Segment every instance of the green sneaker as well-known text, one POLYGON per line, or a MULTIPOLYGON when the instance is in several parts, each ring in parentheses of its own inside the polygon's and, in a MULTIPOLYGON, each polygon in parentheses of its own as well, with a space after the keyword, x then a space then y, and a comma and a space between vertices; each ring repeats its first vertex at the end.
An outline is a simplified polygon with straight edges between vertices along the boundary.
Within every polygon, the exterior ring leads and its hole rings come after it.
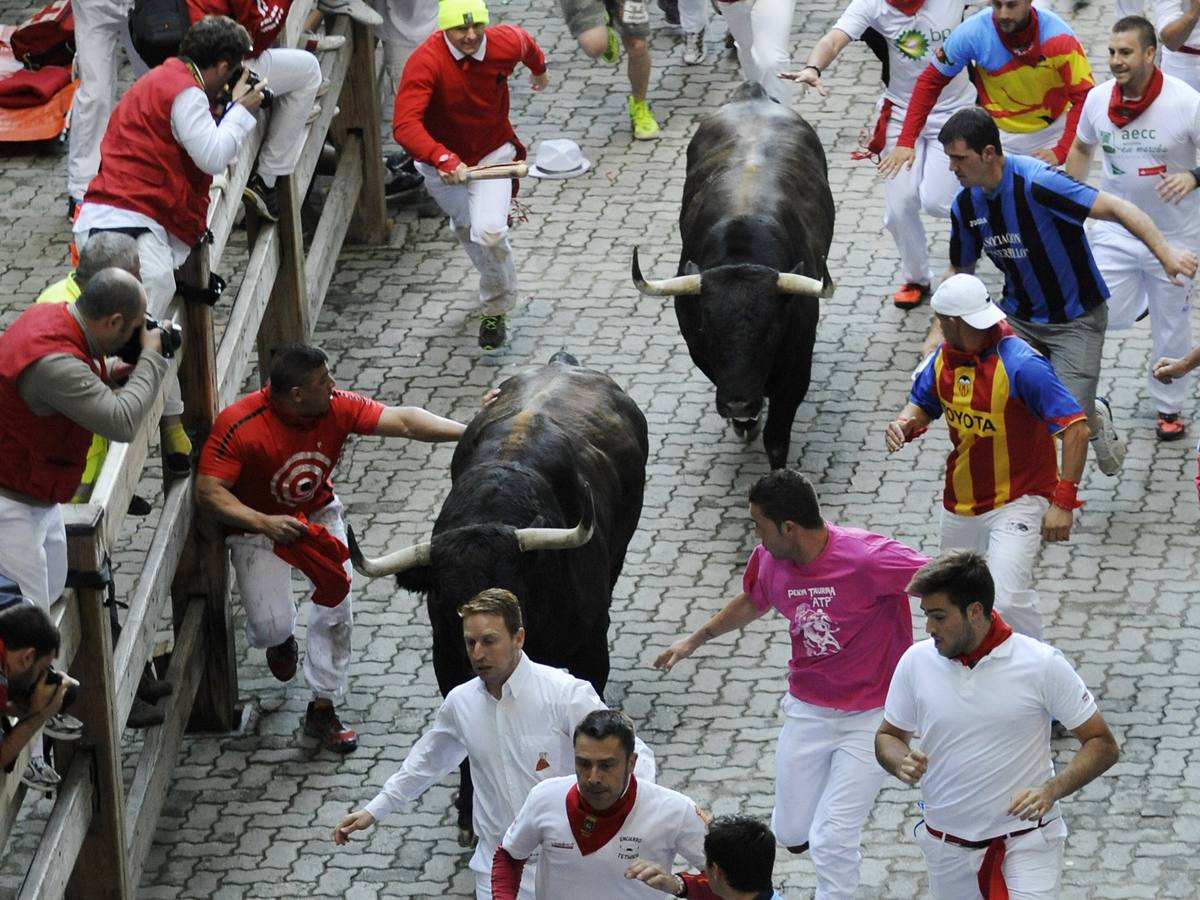
POLYGON ((619 61, 620 47, 619 37, 615 29, 610 26, 607 27, 607 44, 604 52, 601 57, 603 61, 609 64, 615 64, 619 61))
POLYGON ((647 101, 637 101, 630 95, 629 100, 629 114, 635 140, 646 140, 655 139, 659 136, 660 128, 651 111, 647 101))

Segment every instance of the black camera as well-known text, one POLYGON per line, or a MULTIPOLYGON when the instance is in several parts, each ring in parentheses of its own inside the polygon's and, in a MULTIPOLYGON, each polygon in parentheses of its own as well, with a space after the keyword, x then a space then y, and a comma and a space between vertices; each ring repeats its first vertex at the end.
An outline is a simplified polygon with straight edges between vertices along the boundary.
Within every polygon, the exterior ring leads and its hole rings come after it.
MULTIPOLYGON (((260 76, 252 70, 239 65, 232 73, 220 92, 218 99, 223 106, 233 102, 232 92, 242 75, 243 71, 247 72, 246 87, 252 91, 262 80, 260 76)), ((261 107, 265 109, 270 109, 272 105, 274 94, 269 88, 263 88, 261 107)))
MULTIPOLYGON (((162 334, 162 355, 169 360, 181 346, 183 341, 181 329, 172 321, 160 322, 147 314, 144 327, 147 330, 160 329, 162 334)), ((128 342, 117 351, 115 355, 122 360, 132 365, 136 364, 141 352, 141 333, 143 329, 136 329, 128 342)))
MULTIPOLYGON (((42 681, 47 685, 56 687, 63 682, 64 677, 62 673, 50 666, 45 670, 42 681)), ((61 709, 65 709, 75 701, 77 694, 77 686, 74 684, 68 684, 65 693, 61 709)))

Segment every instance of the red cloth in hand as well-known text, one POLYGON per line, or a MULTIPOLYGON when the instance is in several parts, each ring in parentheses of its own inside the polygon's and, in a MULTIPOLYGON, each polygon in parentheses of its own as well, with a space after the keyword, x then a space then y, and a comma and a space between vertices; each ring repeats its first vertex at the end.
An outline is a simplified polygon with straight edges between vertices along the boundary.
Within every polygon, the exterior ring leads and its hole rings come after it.
POLYGON ((54 96, 71 82, 70 68, 61 66, 45 66, 35 71, 24 69, 0 79, 0 108, 17 109, 31 108, 44 105, 52 100, 54 96))
POLYGON ((351 580, 343 565, 349 557, 348 548, 322 525, 309 521, 302 512, 294 516, 307 526, 307 533, 290 544, 273 544, 273 553, 301 571, 315 586, 312 602, 330 608, 338 606, 349 593, 351 580))
POLYGON ((492 873, 492 892, 493 900, 517 900, 520 888, 523 870, 527 860, 517 860, 509 854, 501 845, 493 856, 492 873))

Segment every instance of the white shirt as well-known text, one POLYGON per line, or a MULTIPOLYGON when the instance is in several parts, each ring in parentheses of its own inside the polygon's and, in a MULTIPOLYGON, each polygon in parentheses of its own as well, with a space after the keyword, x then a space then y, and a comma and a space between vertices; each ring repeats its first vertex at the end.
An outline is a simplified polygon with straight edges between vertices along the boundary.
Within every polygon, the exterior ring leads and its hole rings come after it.
MULTIPOLYGON (((497 845, 533 787, 544 780, 574 772, 573 730, 589 712, 606 708, 590 684, 563 671, 531 661, 523 652, 515 670, 503 686, 499 702, 490 693, 478 677, 449 691, 430 729, 412 746, 401 767, 365 807, 377 821, 418 797, 469 758, 474 792, 472 822, 479 841, 469 866, 476 872, 489 873, 497 845)), ((638 739, 636 773, 640 781, 652 782, 655 777, 654 753, 638 739)))
MULTIPOLYGON (((868 28, 873 28, 887 40, 889 56, 889 84, 883 95, 901 108, 906 107, 912 95, 917 79, 954 28, 962 22, 964 7, 962 0, 927 0, 914 15, 908 16, 883 0, 853 0, 833 27, 857 41, 868 28)), ((974 104, 976 92, 964 68, 942 91, 929 119, 941 123, 956 110, 974 104)))
MULTIPOLYGON (((1070 730, 1080 726, 1098 711, 1093 697, 1076 672, 1056 648, 1026 636, 1015 633, 971 668, 941 656, 929 638, 907 649, 894 672, 883 717, 896 728, 918 735, 921 749, 928 757, 928 769, 919 782, 925 805, 925 819, 932 828, 972 841, 981 841, 1030 827, 1030 823, 1006 814, 1013 796, 1021 789, 1041 785, 1055 774, 1050 749, 1050 721, 1055 718, 1070 730)), ((1057 803, 1045 817, 1045 821, 1060 816, 1057 803)))
MULTIPOLYGON (((1100 188, 1129 201, 1146 212, 1165 235, 1173 239, 1183 239, 1191 247, 1200 227, 1200 192, 1192 191, 1177 204, 1168 204, 1159 197, 1156 190, 1162 175, 1189 171, 1197 166, 1197 149, 1200 145, 1200 94, 1172 75, 1164 75, 1161 93, 1148 108, 1124 128, 1116 127, 1107 114, 1115 81, 1111 79, 1093 88, 1086 98, 1077 131, 1077 139, 1090 146, 1099 146, 1103 170, 1100 188)), ((1129 235, 1119 224, 1100 220, 1093 227, 1101 231, 1113 230, 1129 235)))
MULTIPOLYGON (((211 175, 221 174, 236 156, 241 145, 258 124, 255 116, 240 103, 234 103, 218 124, 212 116, 207 95, 197 86, 186 88, 176 96, 171 109, 171 124, 173 136, 201 170, 211 175)), ((181 240, 168 232, 157 222, 144 214, 117 207, 91 202, 83 204, 72 231, 85 237, 90 230, 98 228, 146 228, 170 248, 175 266, 182 265, 192 249, 181 240)))
POLYGON ((566 793, 578 782, 575 776, 554 778, 535 786, 504 836, 502 845, 515 859, 527 859, 540 848, 535 895, 540 900, 648 900, 663 897, 661 892, 624 877, 625 869, 638 857, 655 862, 670 871, 678 854, 684 857, 693 868, 703 869, 705 827, 693 800, 675 791, 638 779, 636 801, 617 834, 605 846, 583 857, 576 845, 566 812, 566 793))

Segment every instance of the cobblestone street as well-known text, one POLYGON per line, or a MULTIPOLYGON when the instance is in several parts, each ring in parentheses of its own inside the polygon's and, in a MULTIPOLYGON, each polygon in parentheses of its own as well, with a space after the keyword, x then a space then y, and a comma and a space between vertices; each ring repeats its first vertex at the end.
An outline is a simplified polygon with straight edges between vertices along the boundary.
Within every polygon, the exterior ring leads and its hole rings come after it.
MULTIPOLYGON (((681 64, 679 41, 653 7, 651 103, 664 131, 660 141, 634 143, 628 130, 625 69, 587 60, 570 37, 553 0, 491 0, 493 21, 517 22, 532 31, 548 53, 550 86, 534 95, 522 68, 512 80, 513 124, 531 151, 542 138, 571 137, 594 164, 586 176, 566 181, 522 181, 520 197, 530 216, 512 235, 524 298, 509 321, 510 344, 487 355, 476 347, 476 275, 442 220, 398 208, 390 246, 346 248, 314 337, 329 353, 339 386, 467 421, 487 388, 562 349, 618 380, 650 421, 650 455, 644 511, 612 603, 610 702, 628 712, 658 756, 660 782, 689 794, 713 813, 771 813, 778 700, 786 687, 788 629, 776 613, 711 643, 666 676, 649 665, 660 648, 700 624, 740 588, 742 567, 755 543, 745 494, 768 465, 760 441, 747 446, 716 416, 713 389, 689 359, 670 301, 639 296, 629 277, 631 250, 639 244, 643 271, 654 278, 674 275, 679 252, 678 213, 687 144, 698 121, 740 83, 736 59, 722 48, 723 22, 715 15, 708 29, 708 61, 696 67, 681 64)), ((1122 745, 1122 761, 1063 805, 1069 828, 1063 898, 1196 898, 1200 828, 1200 608, 1196 603, 1198 523, 1192 439, 1158 444, 1144 377, 1150 342, 1147 322, 1109 339, 1101 385, 1130 444, 1123 472, 1110 479, 1088 464, 1079 496, 1086 502, 1069 543, 1046 546, 1036 573, 1049 639, 1077 665, 1122 745)), ((240 691, 247 710, 240 734, 188 737, 141 882, 141 897, 173 898, 474 896, 467 851, 456 845, 453 775, 412 806, 338 849, 330 837, 337 818, 368 800, 399 764, 440 703, 430 659, 430 628, 421 597, 357 576, 353 693, 341 710, 360 735, 360 750, 344 759, 319 750, 298 726, 309 696, 302 678, 280 685, 238 632, 240 691)), ((903 403, 930 315, 927 304, 905 314, 889 301, 899 281, 897 251, 881 224, 882 188, 870 163, 850 160, 877 96, 878 63, 856 42, 823 77, 830 96, 799 92, 794 107, 814 125, 826 148, 838 217, 829 268, 839 287, 822 306, 810 389, 792 430, 791 460, 815 481, 828 519, 889 534, 934 554, 947 439, 943 423, 893 457, 884 452, 882 429, 903 403)), ((358 437, 348 444, 335 483, 365 553, 425 540, 448 489, 451 447, 358 437)), ((19 147, 0 152, 0 325, 66 270, 65 157, 19 147)), ((919 818, 918 792, 889 778, 864 833, 861 897, 905 900, 925 894, 924 862, 910 831, 919 818)), ((793 47, 796 69, 846 0, 814 0, 797 11, 793 47)), ((1107 79, 1105 40, 1112 7, 1098 1, 1072 18, 1100 81, 1107 79)), ((790 900, 812 896, 812 863, 780 850, 776 882, 790 900)), ((16 887, 36 836, 17 832, 0 863, 0 898, 16 887)), ((151 532, 143 525, 119 557, 120 590, 128 590, 151 532)), ((928 221, 936 273, 946 266, 947 224, 928 221)), ((17 22, 29 8, 1 0, 5 21, 17 22)), ((1054 742, 1061 761, 1078 745, 1071 739, 1054 742)))

